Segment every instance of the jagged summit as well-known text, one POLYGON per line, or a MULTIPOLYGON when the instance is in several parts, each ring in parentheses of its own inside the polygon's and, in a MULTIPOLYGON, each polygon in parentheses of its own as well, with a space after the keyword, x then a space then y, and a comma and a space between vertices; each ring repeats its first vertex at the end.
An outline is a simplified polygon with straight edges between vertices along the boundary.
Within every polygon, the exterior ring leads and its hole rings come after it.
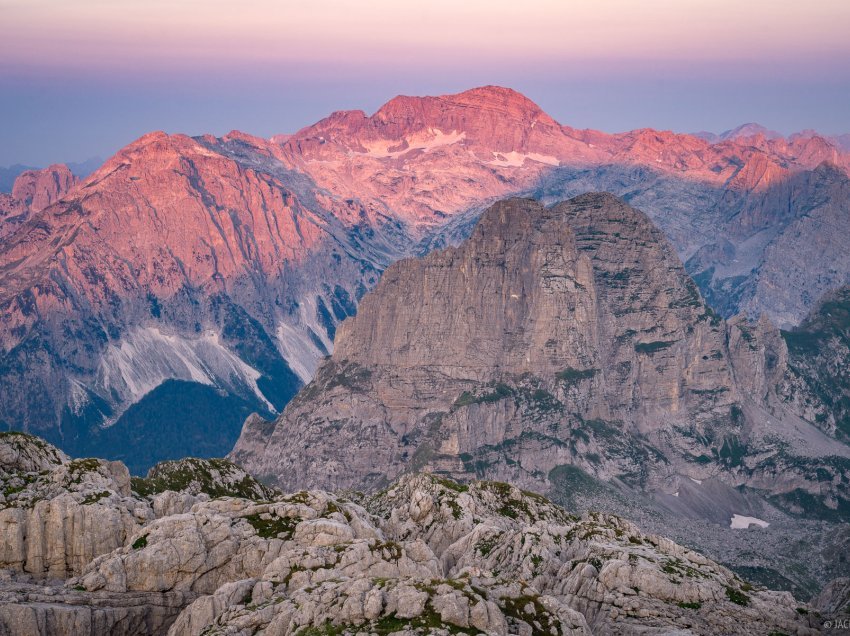
POLYGON ((543 117, 547 120, 554 121, 532 100, 515 90, 499 86, 490 85, 471 89, 455 94, 449 94, 432 97, 419 97, 399 95, 386 103, 377 110, 373 116, 381 120, 392 120, 404 115, 420 105, 424 106, 433 104, 446 109, 460 105, 483 111, 490 110, 521 120, 525 119, 533 121, 534 118, 543 117))

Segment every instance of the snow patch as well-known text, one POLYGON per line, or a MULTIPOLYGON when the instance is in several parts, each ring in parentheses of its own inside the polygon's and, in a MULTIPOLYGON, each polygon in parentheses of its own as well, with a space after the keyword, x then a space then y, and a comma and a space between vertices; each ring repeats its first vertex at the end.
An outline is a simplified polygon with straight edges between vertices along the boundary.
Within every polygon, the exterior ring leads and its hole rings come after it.
POLYGON ((757 518, 735 514, 732 515, 730 524, 730 528, 735 529, 747 529, 751 525, 755 525, 764 528, 769 527, 770 523, 757 518))
POLYGON ((364 154, 376 158, 394 158, 414 150, 421 150, 427 152, 436 148, 447 146, 458 143, 464 140, 466 136, 465 132, 452 131, 448 133, 432 128, 428 129, 405 138, 401 140, 391 141, 384 140, 364 145, 366 152, 357 154, 364 154), (398 146, 404 142, 408 143, 407 147, 401 150, 389 150, 398 146))
POLYGON ((257 382, 262 374, 239 358, 222 343, 218 333, 210 331, 193 338, 164 333, 154 326, 132 330, 119 342, 110 344, 102 357, 97 374, 98 384, 106 394, 114 393, 124 401, 135 402, 167 380, 172 379, 191 381, 211 386, 218 386, 234 391, 246 388, 255 394, 273 414, 276 410, 259 389, 257 382))
POLYGON ((695 483, 699 485, 703 484, 702 483, 702 480, 694 479, 696 478, 689 477, 690 480, 695 483))
POLYGON ((560 160, 553 156, 543 155, 536 153, 520 153, 516 151, 512 151, 508 153, 501 153, 493 152, 494 159, 486 163, 502 167, 519 167, 523 166, 526 160, 529 160, 544 164, 556 166, 560 165, 560 160))
POLYGON ((675 497, 679 497, 679 491, 677 491, 673 493, 674 498, 675 497))

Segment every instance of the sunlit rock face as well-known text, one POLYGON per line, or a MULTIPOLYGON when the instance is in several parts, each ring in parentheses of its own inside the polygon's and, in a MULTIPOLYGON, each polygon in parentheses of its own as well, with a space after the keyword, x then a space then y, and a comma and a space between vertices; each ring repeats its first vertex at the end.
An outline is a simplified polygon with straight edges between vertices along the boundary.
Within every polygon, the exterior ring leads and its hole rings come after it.
POLYGON ((41 170, 26 170, 16 177, 10 193, 0 193, 0 240, 24 223, 31 214, 40 210, 57 201, 79 183, 79 179, 72 174, 68 167, 62 164, 57 164, 41 170))

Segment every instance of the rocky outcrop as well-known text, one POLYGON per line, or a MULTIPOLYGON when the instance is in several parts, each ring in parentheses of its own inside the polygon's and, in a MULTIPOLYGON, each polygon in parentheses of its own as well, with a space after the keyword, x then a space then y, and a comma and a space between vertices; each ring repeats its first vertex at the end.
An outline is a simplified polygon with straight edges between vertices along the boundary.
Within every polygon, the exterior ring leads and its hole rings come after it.
POLYGON ((80 180, 63 164, 56 164, 44 169, 33 169, 25 170, 16 177, 9 194, 0 192, 0 239, 10 234, 19 227, 34 213, 56 202, 76 186, 80 180))
POLYGON ((225 496, 257 500, 270 499, 276 494, 274 490, 260 483, 238 466, 225 459, 210 459, 186 458, 181 460, 164 462, 152 467, 145 478, 133 478, 132 485, 134 492, 146 496, 167 492, 180 493, 193 496, 204 495, 215 498, 225 496))
POLYGON ((132 636, 140 634, 164 634, 180 612, 195 597, 177 592, 169 593, 147 593, 129 594, 89 593, 82 590, 18 582, 10 583, 0 581, 0 635, 5 636, 15 636, 22 634, 45 636, 61 635, 76 636, 100 636, 104 634, 119 636, 132 636))
POLYGON ((55 448, 39 439, 20 433, 0 433, 0 461, 4 461, 0 475, 0 537, 0 568, 8 568, 25 573, 36 579, 64 579, 80 573, 95 557, 119 547, 144 523, 154 517, 150 506, 131 496, 129 472, 123 464, 94 459, 70 460, 55 448))
POLYGON ((69 457, 58 449, 38 438, 27 434, 14 431, 0 433, 0 474, 5 478, 11 477, 18 473, 42 473, 69 462, 69 457))
POLYGON ((493 477, 545 492, 552 486, 551 474, 565 464, 642 491, 674 494, 684 482, 713 478, 735 487, 745 486, 778 495, 800 490, 822 501, 846 502, 850 449, 799 418, 775 392, 786 370, 784 341, 771 323, 725 322, 706 306, 669 244, 646 216, 610 195, 585 195, 547 209, 530 199, 501 201, 485 213, 467 243, 389 267, 375 291, 363 298, 358 315, 341 326, 333 355, 272 426, 255 419, 248 421, 231 457, 250 471, 289 489, 316 483, 328 488, 377 488, 405 472, 425 467, 464 479, 493 477))
POLYGON ((442 630, 466 633, 511 634, 546 632, 580 634, 609 633, 616 623, 619 633, 638 633, 644 624, 671 629, 691 628, 696 634, 736 630, 767 611, 776 613, 766 620, 775 628, 792 633, 814 633, 815 625, 798 613, 790 596, 753 590, 721 567, 669 541, 641 534, 634 526, 614 517, 573 517, 544 500, 503 484, 483 482, 465 486, 423 475, 406 477, 383 493, 362 501, 367 510, 337 499, 341 512, 331 532, 299 532, 307 520, 297 524, 289 550, 266 567, 262 576, 226 586, 190 605, 173 624, 171 634, 198 634, 204 629, 261 633, 293 634, 308 628, 355 632, 438 633, 442 630), (355 529, 341 531, 356 524, 373 528, 375 538, 359 538, 355 529))
POLYGON ((32 212, 37 212, 47 207, 60 199, 79 183, 79 179, 73 175, 70 169, 65 164, 55 164, 45 169, 25 171, 16 179, 11 192, 13 198, 21 202, 32 212))
MULTIPOLYGON (((31 573, 26 563, 6 561, 0 583, 0 634, 164 634, 239 633, 298 634, 316 631, 421 634, 643 633, 649 629, 707 634, 756 629, 794 634, 817 634, 821 623, 813 612, 786 593, 756 588, 714 562, 663 537, 646 534, 620 517, 603 514, 572 515, 544 498, 503 483, 477 482, 466 485, 425 474, 405 476, 377 495, 336 494, 312 490, 261 500, 170 491, 146 497, 129 491, 126 468, 97 460, 69 460, 39 440, 18 435, 14 443, 34 456, 46 451, 59 457, 48 471, 58 491, 34 483, 6 498, 6 510, 27 505, 23 501, 38 491, 47 503, 87 496, 82 504, 96 523, 84 531, 97 549, 83 554, 73 570, 31 573), (146 515, 129 534, 109 520, 123 514, 131 500, 146 515), (189 510, 175 510, 156 517, 150 512, 164 496, 195 498, 189 510), (95 489, 112 486, 112 493, 95 489)), ((9 463, 4 474, 29 479, 34 474, 9 463)), ((14 543, 14 529, 0 524, 2 545, 14 543)), ((62 538, 48 533, 50 553, 58 553, 62 538)))

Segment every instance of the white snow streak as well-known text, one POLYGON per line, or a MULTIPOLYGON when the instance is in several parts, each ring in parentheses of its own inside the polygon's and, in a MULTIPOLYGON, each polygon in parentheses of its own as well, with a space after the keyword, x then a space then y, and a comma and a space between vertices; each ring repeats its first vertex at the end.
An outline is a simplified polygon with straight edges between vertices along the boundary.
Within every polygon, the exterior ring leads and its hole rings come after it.
POLYGON ((526 160, 529 160, 544 164, 556 166, 560 164, 560 160, 553 156, 543 155, 536 153, 520 153, 516 151, 512 151, 508 153, 499 153, 493 152, 495 159, 488 162, 488 164, 503 167, 519 167, 523 166, 526 160))
POLYGON ((356 154, 364 154, 376 158, 393 158, 415 150, 427 151, 461 142, 465 139, 466 133, 454 131, 447 133, 432 128, 403 139, 407 142, 408 147, 401 150, 389 150, 401 144, 403 140, 391 141, 385 140, 364 145, 366 152, 356 154))
POLYGON ((765 528, 769 526, 769 523, 757 518, 735 514, 733 514, 730 524, 730 528, 735 529, 747 529, 751 525, 756 525, 765 528))

